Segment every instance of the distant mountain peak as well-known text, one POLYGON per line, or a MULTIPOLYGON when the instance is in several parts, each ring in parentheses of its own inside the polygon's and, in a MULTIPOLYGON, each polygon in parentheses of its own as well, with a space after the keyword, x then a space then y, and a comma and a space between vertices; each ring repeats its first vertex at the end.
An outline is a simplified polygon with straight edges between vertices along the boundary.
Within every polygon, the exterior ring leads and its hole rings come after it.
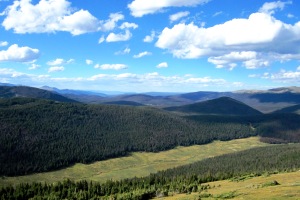
POLYGON ((5 98, 21 97, 36 98, 41 99, 45 99, 63 102, 78 102, 74 100, 53 92, 51 91, 46 90, 32 87, 24 86, 0 86, 0 97, 5 98))
POLYGON ((268 90, 269 92, 280 93, 284 93, 288 92, 295 93, 300 93, 300 87, 294 86, 290 86, 292 87, 284 87, 276 88, 268 90))
POLYGON ((174 111, 186 113, 205 114, 229 115, 257 115, 262 113, 259 111, 239 101, 229 97, 221 97, 219 98, 210 100, 182 106, 170 107, 166 108, 166 110, 170 111, 174 111))

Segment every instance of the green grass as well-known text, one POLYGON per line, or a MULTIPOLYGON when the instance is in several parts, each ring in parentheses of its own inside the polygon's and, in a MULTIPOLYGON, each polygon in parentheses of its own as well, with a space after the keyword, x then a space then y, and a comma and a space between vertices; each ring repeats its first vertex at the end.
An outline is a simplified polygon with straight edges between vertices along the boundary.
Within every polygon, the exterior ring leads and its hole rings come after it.
POLYGON ((300 170, 295 172, 273 174, 269 176, 263 176, 255 177, 248 179, 239 182, 228 180, 219 181, 206 183, 204 184, 211 186, 206 190, 200 193, 184 194, 174 194, 171 196, 163 198, 165 200, 189 200, 200 199, 204 200, 225 199, 238 199, 257 200, 261 199, 268 200, 299 200, 300 194, 300 170))
POLYGON ((259 137, 252 137, 250 138, 233 140, 224 142, 218 141, 204 145, 198 145, 187 147, 180 147, 167 151, 156 153, 151 153, 141 152, 133 153, 129 156, 101 161, 90 164, 75 164, 74 166, 56 171, 15 177, 4 177, 0 178, 0 186, 13 185, 26 182, 43 182, 52 183, 60 181, 64 179, 68 179, 76 181, 86 179, 84 180, 93 181, 104 182, 107 180, 118 180, 126 178, 139 177, 145 176, 158 171, 192 163, 207 158, 243 150, 256 147, 269 145, 259 141, 259 137))

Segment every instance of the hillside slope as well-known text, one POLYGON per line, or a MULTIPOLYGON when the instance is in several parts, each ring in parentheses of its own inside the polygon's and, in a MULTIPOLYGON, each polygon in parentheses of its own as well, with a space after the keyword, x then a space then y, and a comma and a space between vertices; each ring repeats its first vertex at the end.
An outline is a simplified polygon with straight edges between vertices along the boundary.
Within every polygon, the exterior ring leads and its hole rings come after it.
POLYGON ((300 114, 300 105, 294 105, 296 106, 290 106, 276 111, 273 113, 293 113, 300 114))
POLYGON ((59 94, 55 93, 45 90, 31 87, 23 86, 0 86, 0 97, 4 98, 21 97, 36 98, 45 99, 63 102, 76 102, 75 100, 71 99, 70 99, 59 94))
POLYGON ((222 97, 215 99, 201 102, 182 106, 172 107, 165 108, 165 110, 172 111, 174 111, 186 113, 209 114, 226 115, 257 115, 261 114, 260 112, 243 103, 228 97, 222 97))
POLYGON ((208 122, 198 123, 161 110, 147 107, 118 106, 114 105, 87 105, 75 103, 61 103, 43 100, 18 98, 19 99, 2 99, 0 102, 0 145, 0 175, 16 175, 51 170, 71 165, 78 162, 87 163, 94 161, 107 159, 113 157, 123 156, 130 152, 137 151, 151 151, 155 152, 170 149, 180 145, 183 146, 208 143, 214 140, 227 140, 252 136, 257 134, 247 123, 220 123, 208 122))

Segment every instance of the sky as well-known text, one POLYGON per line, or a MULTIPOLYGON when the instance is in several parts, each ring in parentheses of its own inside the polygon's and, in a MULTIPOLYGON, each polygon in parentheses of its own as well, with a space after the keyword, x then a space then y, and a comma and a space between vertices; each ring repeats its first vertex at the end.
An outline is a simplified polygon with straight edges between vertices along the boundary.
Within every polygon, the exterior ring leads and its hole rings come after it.
POLYGON ((47 86, 65 89, 100 91, 145 92, 184 92, 207 91, 230 91, 250 89, 257 90, 300 85, 300 0, 273 1, 251 0, 111 0, 17 0, 0 0, 0 83, 6 83, 38 87, 47 86))

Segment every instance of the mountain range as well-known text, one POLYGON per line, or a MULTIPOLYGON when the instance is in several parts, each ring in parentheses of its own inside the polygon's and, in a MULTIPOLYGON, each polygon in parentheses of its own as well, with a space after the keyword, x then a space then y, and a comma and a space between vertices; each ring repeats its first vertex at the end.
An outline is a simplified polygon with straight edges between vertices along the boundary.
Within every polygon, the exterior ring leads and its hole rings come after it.
POLYGON ((41 87, 43 88, 38 88, 23 86, 16 86, 2 83, 0 86, 0 97, 15 97, 20 96, 24 97, 41 98, 65 102, 77 102, 97 104, 135 105, 144 105, 164 108, 187 105, 197 103, 222 97, 228 97, 240 101, 261 112, 268 113, 291 106, 294 106, 300 103, 300 87, 288 87, 276 88, 268 90, 245 90, 226 92, 221 92, 201 91, 190 93, 184 93, 180 94, 176 93, 159 93, 154 92, 148 93, 128 93, 113 95, 100 92, 63 89, 63 90, 46 86, 41 87))
POLYGON ((181 106, 169 107, 165 108, 165 110, 186 113, 201 114, 205 114, 226 115, 258 115, 262 114, 262 113, 243 103, 229 97, 221 97, 219 98, 205 101, 186 105, 181 106))

